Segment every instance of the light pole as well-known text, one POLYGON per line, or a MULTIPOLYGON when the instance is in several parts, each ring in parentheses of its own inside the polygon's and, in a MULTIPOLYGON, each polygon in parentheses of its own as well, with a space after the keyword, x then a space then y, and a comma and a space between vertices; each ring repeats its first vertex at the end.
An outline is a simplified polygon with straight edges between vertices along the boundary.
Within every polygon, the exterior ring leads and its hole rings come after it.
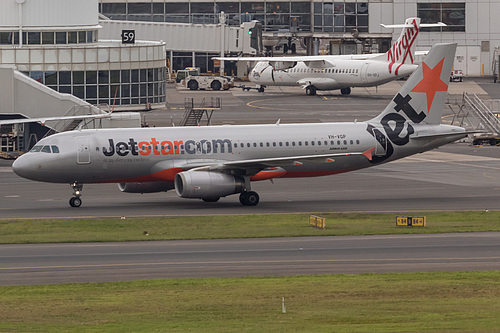
MULTIPOLYGON (((225 31, 226 15, 223 10, 219 15, 219 19, 221 35, 220 37, 221 41, 220 43, 221 45, 221 52, 220 56, 223 57, 225 56, 225 31)), ((224 64, 224 60, 220 60, 220 75, 223 76, 224 74, 225 69, 224 64)))

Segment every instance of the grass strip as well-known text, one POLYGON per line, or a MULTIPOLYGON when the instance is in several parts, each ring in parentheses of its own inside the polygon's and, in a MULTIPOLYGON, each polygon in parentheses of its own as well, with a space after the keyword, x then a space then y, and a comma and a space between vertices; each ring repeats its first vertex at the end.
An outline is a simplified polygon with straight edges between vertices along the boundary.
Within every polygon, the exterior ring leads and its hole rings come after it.
POLYGON ((309 226, 309 215, 301 214, 237 215, 165 217, 76 219, 32 220, 0 220, 0 244, 15 243, 80 242, 103 242, 124 241, 239 238, 272 237, 327 236, 432 233, 500 231, 500 212, 470 212, 394 213, 381 213, 315 214, 326 218, 326 230, 315 229, 309 226), (427 227, 396 227, 396 219, 397 215, 410 216, 427 216, 427 227))
POLYGON ((462 272, 454 273, 375 274, 213 279, 182 279, 103 283, 0 287, 0 332, 7 332, 372 332, 496 332, 500 326, 500 272, 462 272), (284 296, 286 313, 281 310, 284 296))

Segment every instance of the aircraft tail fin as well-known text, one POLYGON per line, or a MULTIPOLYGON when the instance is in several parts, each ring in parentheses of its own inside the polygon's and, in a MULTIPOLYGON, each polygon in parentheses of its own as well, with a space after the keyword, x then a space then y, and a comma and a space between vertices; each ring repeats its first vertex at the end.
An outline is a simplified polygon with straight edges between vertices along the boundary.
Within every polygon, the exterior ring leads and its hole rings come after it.
POLYGON ((416 124, 420 123, 429 124, 440 124, 448 88, 450 74, 454 60, 457 44, 436 44, 431 49, 422 63, 404 84, 400 90, 382 113, 371 121, 379 122, 383 125, 392 128, 396 127, 406 122, 416 124))
POLYGON ((416 39, 419 33, 421 27, 434 27, 447 26, 441 22, 434 24, 421 24, 421 19, 417 17, 411 17, 406 19, 405 24, 387 25, 381 24, 385 28, 403 28, 399 37, 391 47, 379 60, 389 61, 389 72, 398 75, 398 71, 402 64, 414 64, 415 58, 416 39))

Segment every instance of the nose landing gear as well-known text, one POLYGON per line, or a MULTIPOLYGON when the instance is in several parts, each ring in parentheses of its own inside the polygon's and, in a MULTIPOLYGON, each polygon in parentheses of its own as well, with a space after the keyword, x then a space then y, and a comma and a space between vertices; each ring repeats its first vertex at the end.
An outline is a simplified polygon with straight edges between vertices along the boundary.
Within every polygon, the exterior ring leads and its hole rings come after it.
POLYGON ((69 203, 71 207, 80 207, 82 203, 81 197, 82 193, 81 192, 83 188, 83 184, 79 184, 76 182, 70 185, 72 187, 74 194, 73 193, 74 196, 70 198, 69 203))

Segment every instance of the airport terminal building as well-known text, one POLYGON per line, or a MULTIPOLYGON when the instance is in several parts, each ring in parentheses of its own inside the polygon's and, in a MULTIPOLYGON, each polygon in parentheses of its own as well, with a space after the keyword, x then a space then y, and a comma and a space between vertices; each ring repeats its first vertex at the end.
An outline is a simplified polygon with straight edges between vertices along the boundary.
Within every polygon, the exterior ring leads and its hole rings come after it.
POLYGON ((134 44, 126 45, 119 40, 99 40, 99 34, 102 28, 99 21, 97 0, 76 1, 72 0, 46 0, 42 1, 22 0, 0 1, 0 65, 15 66, 18 70, 58 92, 71 94, 95 105, 105 106, 120 105, 125 106, 144 105, 165 102, 165 79, 166 75, 165 56, 165 44, 159 41, 138 41, 134 44))
MULTIPOLYGON (((317 0, 256 1, 194 0, 186 1, 164 0, 99 0, 99 12, 113 20, 124 20, 202 24, 213 24, 218 22, 218 14, 223 10, 228 16, 227 24, 236 26, 254 19, 262 22, 263 26, 265 44, 273 46, 277 54, 281 54, 288 47, 287 39, 291 36, 297 36, 292 42, 297 50, 305 46, 304 40, 310 38, 318 41, 318 53, 345 54, 368 52, 385 52, 399 35, 400 30, 384 29, 380 24, 402 24, 407 17, 417 16, 421 18, 423 23, 434 23, 440 21, 446 23, 447 27, 428 30, 423 29, 418 39, 417 50, 427 50, 437 42, 458 42, 457 58, 454 65, 455 69, 462 69, 467 76, 492 75, 492 63, 496 47, 500 45, 500 27, 494 14, 500 12, 500 2, 496 0, 348 0, 333 1, 317 0)), ((181 64, 197 65, 188 62, 191 55, 180 50, 170 50, 180 57, 187 57, 181 64)), ((167 36, 164 38, 177 38, 180 36, 167 36)))
POLYGON ((491 75, 496 54, 495 50, 500 44, 500 28, 492 14, 500 11, 500 2, 493 0, 434 1, 428 0, 350 0, 332 1, 318 0, 254 1, 196 0, 184 1, 162 0, 2 0, 0 4, 0 65, 14 66, 20 71, 58 92, 72 94, 94 105, 144 108, 148 104, 164 104, 166 100, 165 87, 167 68, 175 70, 193 66, 214 72, 218 70, 211 58, 221 53, 218 29, 219 16, 223 11, 226 16, 225 55, 235 55, 243 53, 240 24, 256 19, 262 23, 265 52, 279 55, 284 53, 343 54, 385 52, 399 35, 401 30, 383 28, 381 24, 402 24, 407 17, 417 16, 422 18, 422 23, 445 22, 447 27, 422 29, 417 40, 417 50, 427 50, 437 42, 457 42, 458 46, 454 67, 471 76, 491 75), (117 27, 126 28, 129 23, 140 37, 132 44, 122 44, 117 27))

